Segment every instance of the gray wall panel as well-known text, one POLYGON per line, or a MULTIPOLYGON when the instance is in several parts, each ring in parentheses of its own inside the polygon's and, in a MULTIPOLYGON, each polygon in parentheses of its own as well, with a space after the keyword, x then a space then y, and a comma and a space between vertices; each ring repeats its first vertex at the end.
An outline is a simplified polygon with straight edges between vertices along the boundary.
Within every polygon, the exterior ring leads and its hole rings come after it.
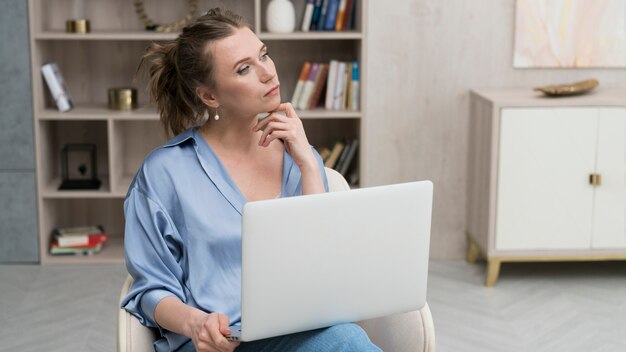
POLYGON ((33 142, 33 119, 29 45, 28 8, 26 0, 1 0, 0 5, 0 32, 2 36, 0 43, 0 164, 0 170, 33 170, 35 166, 33 142))
POLYGON ((39 252, 35 184, 35 172, 0 172, 0 263, 14 263, 39 262, 39 252))
POLYGON ((35 164, 33 141, 33 121, 28 22, 28 0, 1 0, 0 5, 0 32, 2 36, 0 43, 0 263, 22 263, 39 261, 39 253, 36 199, 35 164))

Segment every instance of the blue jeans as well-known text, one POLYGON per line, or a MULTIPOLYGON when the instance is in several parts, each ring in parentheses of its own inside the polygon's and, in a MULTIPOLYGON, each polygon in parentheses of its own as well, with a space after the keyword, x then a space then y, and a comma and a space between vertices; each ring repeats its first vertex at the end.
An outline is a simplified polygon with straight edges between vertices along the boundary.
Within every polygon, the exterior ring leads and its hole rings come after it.
MULTIPOLYGON (((242 342, 235 351, 238 352, 253 352, 287 351, 310 352, 359 352, 380 351, 382 350, 373 344, 363 329, 355 324, 340 324, 331 327, 286 335, 248 342, 242 342)), ((177 351, 182 352, 190 352, 195 351, 193 344, 190 340, 177 351)))

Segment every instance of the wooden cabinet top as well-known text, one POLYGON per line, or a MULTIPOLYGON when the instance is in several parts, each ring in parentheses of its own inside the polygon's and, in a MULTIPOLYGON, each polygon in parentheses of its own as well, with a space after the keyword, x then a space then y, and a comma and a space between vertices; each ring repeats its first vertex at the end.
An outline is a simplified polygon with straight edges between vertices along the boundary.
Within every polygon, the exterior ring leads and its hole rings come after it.
POLYGON ((492 103, 497 107, 541 107, 596 106, 626 106, 626 87, 605 87, 599 86, 594 90, 586 94, 572 96, 552 97, 546 96, 539 92, 535 92, 532 88, 496 88, 474 89, 470 92, 472 98, 477 98, 486 100, 492 103))

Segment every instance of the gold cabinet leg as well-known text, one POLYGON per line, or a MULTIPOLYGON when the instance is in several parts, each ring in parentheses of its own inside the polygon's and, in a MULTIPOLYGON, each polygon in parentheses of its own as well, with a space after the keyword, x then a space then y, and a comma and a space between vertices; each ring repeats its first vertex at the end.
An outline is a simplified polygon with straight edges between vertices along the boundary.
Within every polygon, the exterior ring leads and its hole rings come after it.
POLYGON ((480 249, 476 243, 470 238, 468 238, 468 244, 467 255, 466 259, 468 263, 473 264, 475 264, 478 259, 480 256, 480 249))
POLYGON ((491 257, 488 261, 487 276, 485 284, 486 287, 493 287, 498 277, 501 263, 500 260, 496 259, 491 259, 491 257))

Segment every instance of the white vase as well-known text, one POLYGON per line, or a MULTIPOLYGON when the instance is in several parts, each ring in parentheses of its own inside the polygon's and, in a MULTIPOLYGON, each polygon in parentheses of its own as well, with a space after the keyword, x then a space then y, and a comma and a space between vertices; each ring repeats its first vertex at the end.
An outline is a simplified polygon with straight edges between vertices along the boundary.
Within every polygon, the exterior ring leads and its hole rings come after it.
POLYGON ((266 25, 269 32, 278 33, 287 33, 295 31, 295 10, 290 0, 271 0, 266 11, 266 25))

